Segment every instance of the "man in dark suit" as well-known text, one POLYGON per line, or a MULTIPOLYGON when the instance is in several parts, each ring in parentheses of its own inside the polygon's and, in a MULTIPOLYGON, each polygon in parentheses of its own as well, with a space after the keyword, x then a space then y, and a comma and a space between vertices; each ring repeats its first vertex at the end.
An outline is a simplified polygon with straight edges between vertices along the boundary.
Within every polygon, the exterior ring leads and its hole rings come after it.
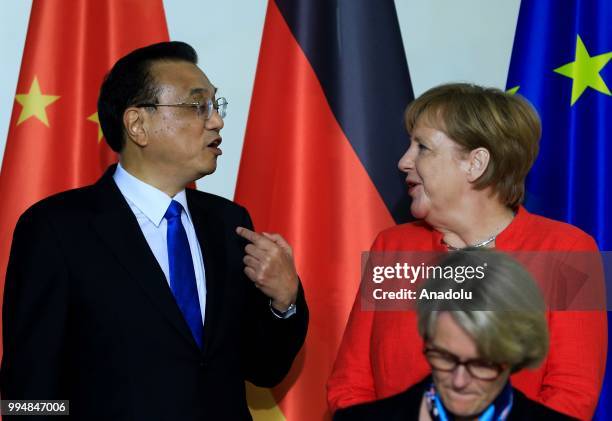
POLYGON ((120 164, 111 167, 96 184, 49 197, 26 210, 16 226, 6 278, 3 315, 2 399, 70 400, 70 414, 77 420, 235 420, 250 419, 245 397, 244 379, 261 386, 273 386, 284 378, 303 343, 308 325, 308 310, 294 266, 291 249, 279 235, 254 233, 247 210, 223 198, 186 188, 189 183, 215 171, 227 102, 216 96, 216 89, 197 65, 196 52, 185 43, 165 42, 137 50, 118 60, 102 85, 98 105, 99 117, 107 142, 120 156, 120 164))

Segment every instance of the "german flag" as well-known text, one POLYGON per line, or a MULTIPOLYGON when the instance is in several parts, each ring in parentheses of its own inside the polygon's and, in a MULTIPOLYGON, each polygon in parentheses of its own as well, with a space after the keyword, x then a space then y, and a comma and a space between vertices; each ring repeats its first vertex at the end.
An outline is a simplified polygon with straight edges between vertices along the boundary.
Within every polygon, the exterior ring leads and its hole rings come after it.
POLYGON ((328 418, 325 385, 331 371, 360 278, 362 252, 368 250, 377 232, 409 217, 408 200, 403 177, 395 165, 406 149, 408 139, 403 123, 403 110, 414 97, 393 0, 269 0, 238 179, 235 200, 249 208, 258 230, 283 234, 292 245, 311 312, 309 333, 303 350, 285 382, 273 391, 268 403, 249 401, 256 419, 320 420, 328 418))

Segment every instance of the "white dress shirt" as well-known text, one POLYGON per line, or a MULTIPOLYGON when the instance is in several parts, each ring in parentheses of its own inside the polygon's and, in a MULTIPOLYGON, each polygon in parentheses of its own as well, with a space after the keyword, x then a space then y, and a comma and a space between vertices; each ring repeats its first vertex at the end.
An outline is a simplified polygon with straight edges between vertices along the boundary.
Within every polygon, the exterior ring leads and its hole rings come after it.
POLYGON ((183 190, 172 197, 158 189, 140 180, 129 173, 118 164, 113 178, 118 187, 134 214, 149 246, 160 266, 170 287, 169 266, 167 240, 167 222, 164 216, 172 200, 176 200, 182 205, 184 210, 181 214, 181 220, 186 232, 194 265, 195 275, 203 325, 205 317, 206 295, 205 269, 201 250, 189 210, 185 190, 183 190))

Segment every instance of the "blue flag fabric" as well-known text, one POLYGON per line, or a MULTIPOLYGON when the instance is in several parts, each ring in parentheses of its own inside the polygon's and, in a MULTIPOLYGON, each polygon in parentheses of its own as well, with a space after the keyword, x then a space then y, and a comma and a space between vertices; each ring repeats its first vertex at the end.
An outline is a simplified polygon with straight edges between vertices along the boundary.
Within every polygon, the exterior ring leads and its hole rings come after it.
MULTIPOLYGON (((612 250, 612 164, 610 160, 612 154, 612 2, 608 0, 569 0, 560 2, 556 0, 522 0, 508 78, 507 88, 524 96, 534 105, 541 117, 543 130, 539 156, 528 178, 526 207, 532 212, 576 225, 594 237, 601 250, 612 250)), ((612 420, 612 371, 609 363, 595 420, 612 420)))

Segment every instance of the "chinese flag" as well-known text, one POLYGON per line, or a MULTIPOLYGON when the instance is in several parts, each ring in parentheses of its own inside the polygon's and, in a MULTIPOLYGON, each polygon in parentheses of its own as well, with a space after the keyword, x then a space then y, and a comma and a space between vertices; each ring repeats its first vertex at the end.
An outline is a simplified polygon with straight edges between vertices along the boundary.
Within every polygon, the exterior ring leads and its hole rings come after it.
POLYGON ((14 227, 19 216, 34 202, 57 192, 93 183, 116 157, 102 138, 96 107, 99 88, 104 76, 118 58, 136 48, 156 42, 169 40, 162 0, 74 0, 67 2, 60 0, 33 0, 31 14, 5 152, 0 175, 0 196, 3 202, 0 208, 0 278, 3 285, 14 227))
POLYGON ((404 109, 413 96, 408 70, 393 0, 269 0, 235 198, 250 210, 257 230, 281 233, 292 245, 310 311, 310 324, 305 346, 284 383, 271 391, 249 388, 249 404, 256 420, 277 420, 306 421, 328 419, 325 384, 330 374, 360 279, 361 252, 368 250, 377 232, 409 217, 405 184, 396 164, 409 143, 402 119, 404 109))

